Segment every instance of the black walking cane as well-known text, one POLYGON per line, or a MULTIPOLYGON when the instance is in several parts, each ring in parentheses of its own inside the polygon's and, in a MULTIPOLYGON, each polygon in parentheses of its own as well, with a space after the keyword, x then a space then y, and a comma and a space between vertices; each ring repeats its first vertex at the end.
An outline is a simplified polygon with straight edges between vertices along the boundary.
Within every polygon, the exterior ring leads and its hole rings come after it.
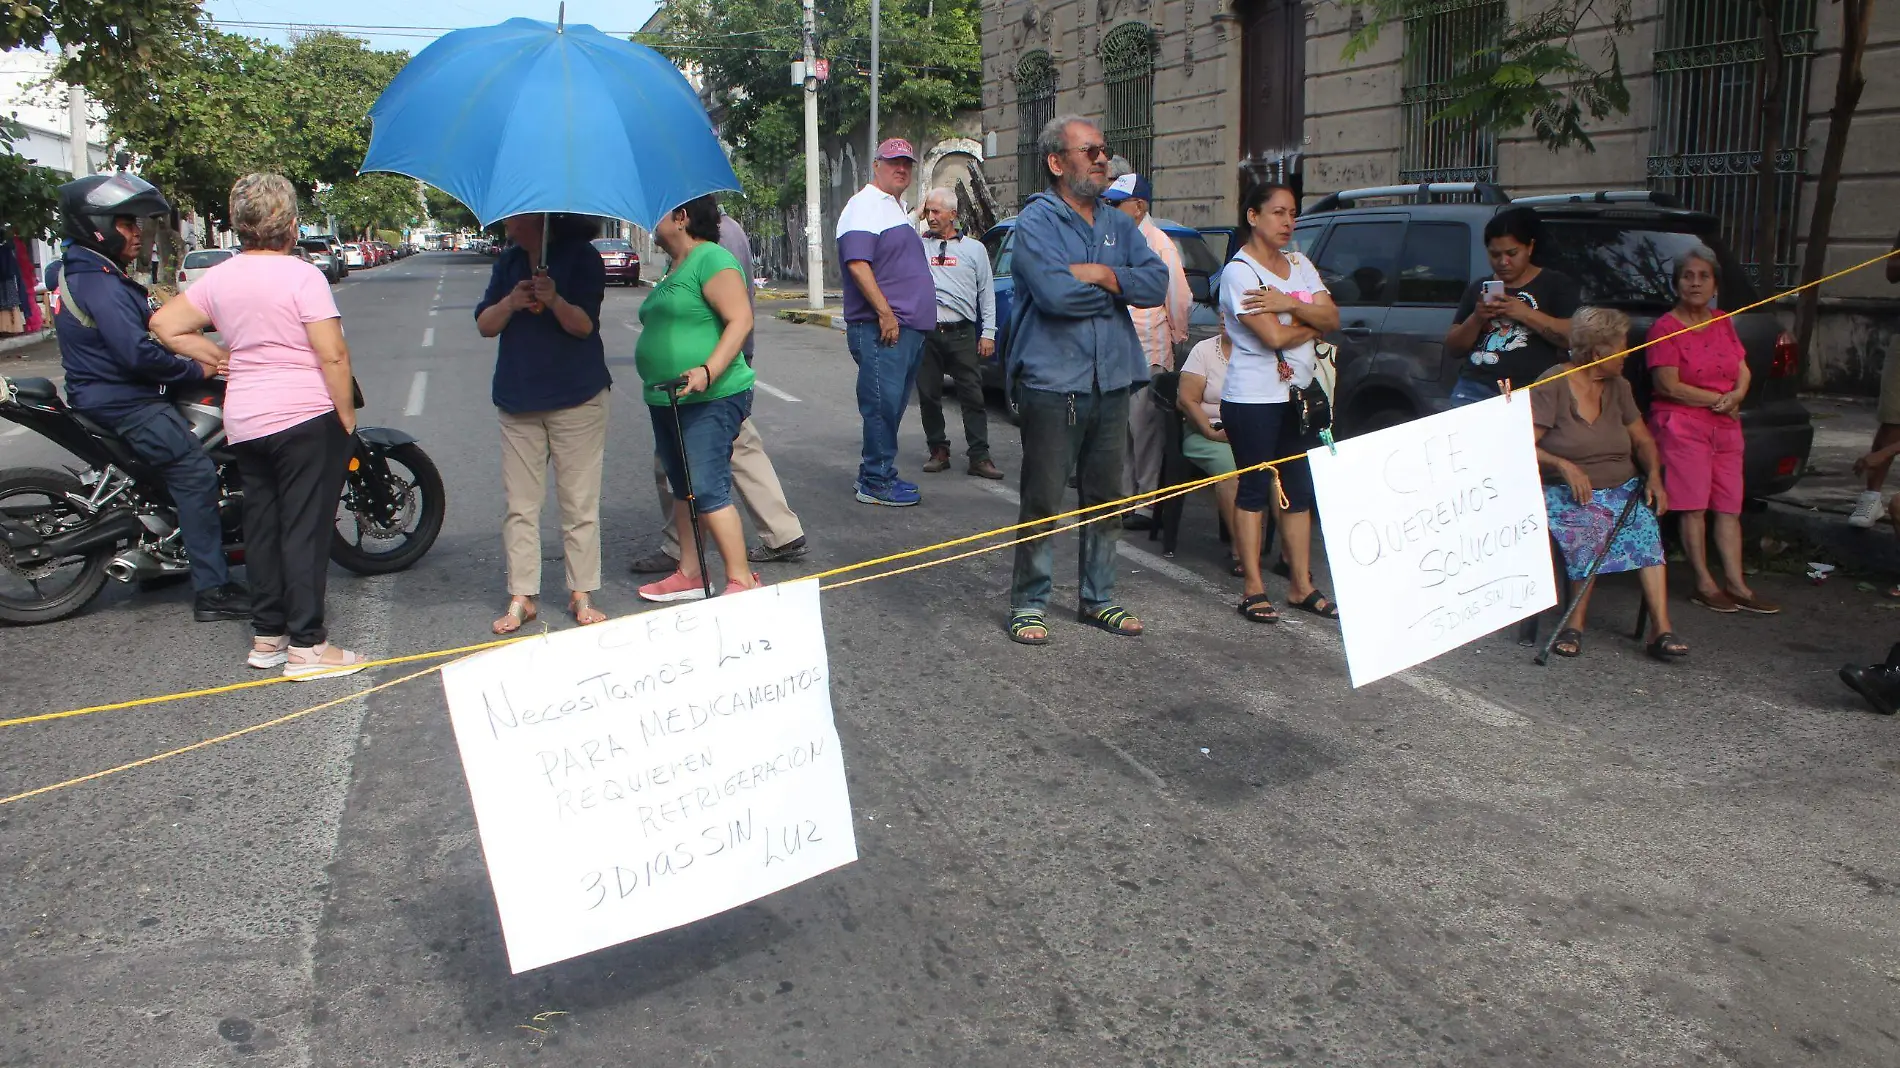
POLYGON ((675 443, 679 453, 685 483, 686 501, 705 598, 712 598, 710 575, 707 567, 703 533, 701 529, 699 511, 683 437, 683 430, 679 413, 679 397, 688 382, 688 376, 683 376, 660 383, 656 387, 667 393, 675 431, 675 443))
POLYGON ((1601 550, 1596 556, 1580 590, 1574 593, 1564 614, 1538 654, 1534 657, 1534 663, 1540 666, 1546 665, 1558 636, 1567 626, 1577 608, 1590 593, 1600 570, 1617 536, 1626 523, 1635 506, 1641 502, 1648 480, 1646 475, 1639 477, 1637 485, 1610 530, 1601 550))

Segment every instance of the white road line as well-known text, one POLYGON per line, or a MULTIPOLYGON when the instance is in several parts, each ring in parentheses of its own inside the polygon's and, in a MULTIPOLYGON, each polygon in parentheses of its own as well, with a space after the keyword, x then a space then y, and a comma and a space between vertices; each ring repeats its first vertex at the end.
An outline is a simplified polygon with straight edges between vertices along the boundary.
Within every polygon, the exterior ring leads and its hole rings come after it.
POLYGON ((0 432, 0 438, 11 438, 22 434, 26 432, 27 428, 23 426, 17 426, 4 432, 0 432))
POLYGON ((438 309, 434 308, 431 308, 428 313, 430 317, 434 317, 438 315, 438 309))
POLYGON ((755 378, 754 384, 755 388, 781 400, 791 403, 801 403, 800 399, 786 392, 755 378))
POLYGON ((404 416, 416 416, 422 414, 425 404, 428 375, 428 371, 417 371, 412 378, 412 382, 404 412, 404 416))
POLYGON ((426 329, 422 340, 421 347, 432 347, 434 343, 435 329, 432 327, 426 329))
POLYGON ((622 325, 631 331, 636 333, 640 332, 642 328, 640 323, 630 320, 623 320, 622 325))
MULTIPOLYGON (((1464 689, 1430 676, 1417 667, 1389 676, 1393 680, 1490 726, 1502 728, 1528 726, 1532 721, 1520 713, 1464 689)), ((1118 555, 1183 585, 1207 594, 1226 603, 1232 603, 1235 591, 1124 540, 1117 543, 1118 555)), ((1343 658, 1343 643, 1334 629, 1283 617, 1278 629, 1325 647, 1343 658)), ((1019 493, 1005 486, 985 482, 980 488, 1020 506, 1019 493)))

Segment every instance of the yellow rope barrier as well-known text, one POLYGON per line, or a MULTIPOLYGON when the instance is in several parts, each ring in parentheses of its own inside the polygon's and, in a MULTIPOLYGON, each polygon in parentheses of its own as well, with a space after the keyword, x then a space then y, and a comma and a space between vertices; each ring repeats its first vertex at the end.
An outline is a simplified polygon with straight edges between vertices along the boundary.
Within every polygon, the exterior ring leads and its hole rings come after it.
MULTIPOLYGON (((841 582, 820 585, 822 590, 833 590, 938 566, 1044 538, 1134 510, 1146 504, 1179 497, 1224 480, 1302 459, 1303 453, 1270 460, 1242 469, 1041 518, 823 571, 802 578, 826 578, 909 559, 1038 526, 1089 515, 1093 517, 960 553, 841 582)), ((444 665, 438 665, 265 722, 116 767, 0 799, 0 806, 140 767, 300 718, 439 671, 444 665)), ((1524 389, 1550 384, 1586 368, 1626 357, 1655 344, 1765 306, 1900 255, 1899 248, 1781 293, 1717 315, 1707 322, 1652 339, 1526 385, 1524 389)), ((0 721, 2 728, 232 692, 294 680, 277 677, 0 721)), ((369 668, 470 654, 507 645, 540 635, 522 635, 451 649, 404 655, 369 662, 369 668)))

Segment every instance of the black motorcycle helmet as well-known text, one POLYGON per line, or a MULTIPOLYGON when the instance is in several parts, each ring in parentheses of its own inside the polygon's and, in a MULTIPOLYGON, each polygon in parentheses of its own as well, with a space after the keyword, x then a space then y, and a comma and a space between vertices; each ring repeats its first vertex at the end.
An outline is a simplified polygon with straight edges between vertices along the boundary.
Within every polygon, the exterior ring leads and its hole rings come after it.
POLYGON ((142 218, 169 215, 171 207, 155 187, 137 176, 119 173, 87 176, 61 186, 58 190, 63 236, 76 244, 101 253, 116 263, 120 260, 126 242, 115 226, 115 219, 122 217, 142 218))

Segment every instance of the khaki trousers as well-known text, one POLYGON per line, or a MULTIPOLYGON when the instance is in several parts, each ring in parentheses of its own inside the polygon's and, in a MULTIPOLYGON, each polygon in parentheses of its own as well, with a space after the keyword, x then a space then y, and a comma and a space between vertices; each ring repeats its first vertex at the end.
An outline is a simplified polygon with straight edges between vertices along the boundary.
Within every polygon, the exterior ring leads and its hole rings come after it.
MULTIPOLYGON (((1122 483, 1123 496, 1150 492, 1158 489, 1166 445, 1165 438, 1169 422, 1167 414, 1156 405, 1148 389, 1141 389, 1131 394, 1128 427, 1129 445, 1122 483)), ((1154 504, 1147 502, 1138 510, 1139 514, 1152 514, 1154 504)))
POLYGON ((540 514, 546 495, 546 476, 550 462, 554 468, 556 496, 561 515, 567 586, 570 591, 592 593, 602 587, 599 518, 603 462, 610 412, 609 392, 604 390, 591 399, 571 408, 519 414, 499 412, 502 446, 502 478, 506 504, 502 533, 508 569, 508 591, 511 596, 537 596, 541 590, 540 514))
MULTIPOLYGON (((731 470, 735 494, 752 519, 766 546, 777 549, 803 536, 802 524, 788 505, 782 486, 753 421, 749 418, 743 421, 733 447, 731 470)), ((676 561, 682 557, 673 517, 675 501, 657 454, 654 459, 654 472, 664 531, 663 551, 676 561)))

